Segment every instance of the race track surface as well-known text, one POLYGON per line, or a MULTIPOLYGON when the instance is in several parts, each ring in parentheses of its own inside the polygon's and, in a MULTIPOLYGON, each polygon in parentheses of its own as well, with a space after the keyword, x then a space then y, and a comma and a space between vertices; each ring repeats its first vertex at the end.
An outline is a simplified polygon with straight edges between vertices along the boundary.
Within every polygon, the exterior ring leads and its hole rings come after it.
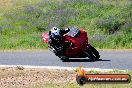
POLYGON ((125 70, 129 69, 127 70, 132 70, 132 51, 108 51, 106 50, 107 51, 102 50, 104 51, 99 51, 100 53, 101 58, 99 59, 103 59, 98 61, 92 62, 87 58, 72 58, 67 62, 63 62, 51 52, 49 51, 33 51, 28 52, 30 51, 25 51, 17 52, 19 51, 7 52, 0 52, 0 65, 22 65, 39 66, 54 66, 71 67, 77 67, 81 65, 82 66, 89 68, 93 68, 110 69, 118 69, 125 70))

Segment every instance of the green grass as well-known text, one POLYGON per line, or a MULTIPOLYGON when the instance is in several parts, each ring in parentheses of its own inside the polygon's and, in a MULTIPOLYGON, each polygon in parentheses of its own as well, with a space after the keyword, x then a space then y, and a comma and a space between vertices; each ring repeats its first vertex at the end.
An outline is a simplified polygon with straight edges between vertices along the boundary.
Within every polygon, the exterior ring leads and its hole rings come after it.
POLYGON ((34 49, 41 49, 39 48, 43 49, 41 48, 46 48, 46 44, 41 41, 41 36, 39 36, 43 33, 39 32, 35 32, 31 33, 24 30, 20 32, 19 30, 9 31, 8 32, 5 30, 7 32, 3 32, 6 34, 1 35, 0 38, 1 41, 0 44, 1 49, 26 49, 24 48, 29 49, 29 48, 34 49))
POLYGON ((90 42, 94 47, 99 48, 111 48, 115 49, 122 48, 128 48, 126 49, 132 48, 132 1, 128 0, 119 0, 121 1, 115 0, 5 0, 7 4, 2 4, 3 2, 4 1, 0 0, 1 4, 0 11, 0 49, 32 49, 30 48, 36 49, 45 48, 48 46, 42 42, 41 38, 41 34, 46 31, 50 30, 53 26, 56 26, 60 28, 65 28, 71 26, 75 26, 81 29, 84 29, 88 31, 89 39, 90 42))

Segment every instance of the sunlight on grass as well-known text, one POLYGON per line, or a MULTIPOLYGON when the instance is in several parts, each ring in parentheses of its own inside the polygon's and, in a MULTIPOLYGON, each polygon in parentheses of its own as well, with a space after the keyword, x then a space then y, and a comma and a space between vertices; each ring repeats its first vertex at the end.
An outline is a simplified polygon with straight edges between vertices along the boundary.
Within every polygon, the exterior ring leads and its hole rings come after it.
POLYGON ((120 0, 122 1, 114 0, 63 0, 0 0, 0 32, 0 36, 1 40, 0 44, 0 49, 7 49, 28 48, 43 48, 47 47, 41 40, 41 34, 46 31, 47 31, 54 26, 56 26, 60 28, 65 28, 71 26, 75 26, 88 31, 89 38, 90 42, 94 47, 101 48, 111 48, 115 49, 120 48, 132 48, 132 34, 131 36, 132 30, 132 12, 131 10, 132 6, 132 2, 128 0, 120 0), (15 40, 14 36, 18 37, 15 40), (33 37, 36 36, 35 38, 33 37))

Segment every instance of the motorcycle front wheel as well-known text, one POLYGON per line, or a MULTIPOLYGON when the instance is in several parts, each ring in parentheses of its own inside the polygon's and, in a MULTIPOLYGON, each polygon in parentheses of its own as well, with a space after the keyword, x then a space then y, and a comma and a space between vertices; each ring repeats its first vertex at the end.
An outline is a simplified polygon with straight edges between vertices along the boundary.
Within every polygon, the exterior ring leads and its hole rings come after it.
POLYGON ((98 51, 93 47, 90 45, 90 50, 95 57, 97 61, 98 59, 99 61, 100 56, 98 51))
POLYGON ((100 56, 98 51, 93 47, 90 45, 88 49, 87 48, 86 53, 88 57, 89 58, 94 61, 97 60, 99 60, 100 56))

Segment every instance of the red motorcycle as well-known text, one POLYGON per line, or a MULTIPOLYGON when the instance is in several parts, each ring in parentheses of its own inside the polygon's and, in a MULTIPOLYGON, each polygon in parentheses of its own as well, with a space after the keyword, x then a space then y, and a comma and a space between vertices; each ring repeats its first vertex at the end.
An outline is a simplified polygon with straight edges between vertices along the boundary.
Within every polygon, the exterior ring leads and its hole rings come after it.
MULTIPOLYGON (((65 50, 63 54, 64 55, 57 55, 57 56, 62 59, 61 60, 65 61, 63 60, 68 60, 70 58, 83 58, 87 57, 91 59, 93 61, 98 60, 100 57, 99 53, 95 48, 91 46, 88 42, 87 32, 85 30, 71 29, 70 30, 70 31, 62 36, 62 40, 63 44, 68 45, 69 45, 65 50)), ((54 50, 53 49, 48 42, 49 40, 49 33, 43 33, 42 36, 42 40, 49 46, 50 50, 54 50)))

